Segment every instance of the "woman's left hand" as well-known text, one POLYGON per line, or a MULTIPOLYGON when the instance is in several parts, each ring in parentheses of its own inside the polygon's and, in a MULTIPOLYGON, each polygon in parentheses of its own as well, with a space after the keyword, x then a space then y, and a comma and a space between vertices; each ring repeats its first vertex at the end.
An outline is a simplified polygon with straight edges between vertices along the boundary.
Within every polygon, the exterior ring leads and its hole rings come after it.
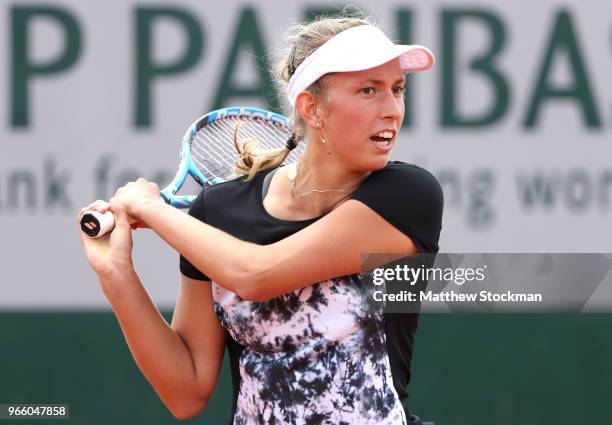
POLYGON ((139 215, 146 207, 155 203, 164 203, 160 196, 160 190, 157 184, 148 181, 143 178, 139 178, 136 182, 130 182, 117 190, 110 202, 117 202, 121 204, 128 214, 128 215, 141 221, 141 217, 139 215))

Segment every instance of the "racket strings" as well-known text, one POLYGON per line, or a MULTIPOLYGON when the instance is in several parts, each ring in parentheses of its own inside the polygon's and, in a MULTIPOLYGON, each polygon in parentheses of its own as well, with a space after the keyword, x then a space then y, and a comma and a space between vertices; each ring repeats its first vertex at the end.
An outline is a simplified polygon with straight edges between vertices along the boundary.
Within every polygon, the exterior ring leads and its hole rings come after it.
POLYGON ((222 145, 218 145, 214 143, 215 138, 210 135, 197 135, 192 142, 192 157, 196 166, 208 181, 212 181, 216 176, 224 180, 232 175, 234 166, 233 161, 234 153, 227 149, 222 145), (193 149, 195 145, 201 149, 193 149))
MULTIPOLYGON (((266 122, 265 125, 253 125, 252 127, 255 133, 255 138, 261 147, 262 146, 266 149, 276 149, 280 147, 284 147, 290 136, 290 132, 286 127, 277 125, 270 122, 266 122)), ((289 162, 296 162, 303 150, 303 145, 298 145, 294 150, 290 151, 286 161, 289 162)))
POLYGON ((227 169, 231 167, 231 164, 227 163, 226 164, 218 161, 214 159, 215 162, 211 161, 210 155, 194 150, 192 153, 192 158, 194 162, 197 167, 204 175, 209 180, 215 177, 224 177, 227 169))
MULTIPOLYGON (((243 121, 238 136, 239 142, 246 139, 254 139, 258 144, 266 149, 276 149, 283 146, 289 135, 287 131, 281 131, 274 128, 273 125, 265 121, 243 121)), ((231 131, 232 136, 238 120, 233 120, 233 122, 220 122, 219 124, 223 126, 226 131, 231 131)))
MULTIPOLYGON (((202 127, 194 136, 191 143, 191 152, 194 163, 207 179, 211 180, 217 177, 225 180, 234 175, 234 169, 239 155, 233 144, 234 130, 237 122, 241 121, 238 137, 239 142, 246 140, 256 140, 259 150, 277 149, 284 146, 290 134, 288 128, 275 125, 268 121, 247 119, 236 117, 229 117, 217 120, 202 127)), ((291 154, 295 161, 299 153, 294 150, 291 154)))
MULTIPOLYGON (((210 125, 210 130, 213 131, 217 138, 216 141, 225 141, 219 144, 220 146, 228 157, 235 161, 237 153, 232 142, 233 138, 233 126, 228 126, 220 120, 210 125)), ((217 145, 218 143, 213 144, 217 145)))
POLYGON ((255 138, 259 144, 264 146, 265 148, 270 149, 278 148, 280 147, 278 143, 279 139, 285 141, 289 136, 286 132, 275 131, 271 124, 267 125, 254 125, 247 129, 249 130, 253 130, 253 138, 255 138))
MULTIPOLYGON (((269 121, 249 121, 246 126, 244 124, 240 129, 239 136, 243 134, 243 127, 248 137, 239 137, 239 142, 246 139, 254 139, 257 143, 257 147, 260 150, 271 150, 280 148, 285 146, 290 136, 290 132, 287 127, 276 125, 269 121)), ((296 162, 303 149, 300 145, 300 149, 295 149, 291 151, 287 158, 289 162, 296 162)), ((257 149, 255 151, 257 154, 257 149)))
POLYGON ((229 143, 220 143, 216 142, 228 136, 211 127, 211 131, 206 133, 204 132, 196 134, 196 137, 195 141, 200 142, 196 145, 201 149, 194 149, 194 152, 201 152, 206 155, 201 155, 203 161, 211 161, 223 167, 232 166, 232 160, 236 154, 232 147, 229 146, 229 143))
POLYGON ((224 179, 232 174, 234 165, 235 151, 228 146, 228 134, 220 129, 213 123, 204 127, 194 135, 191 146, 192 156, 196 165, 209 181, 217 177, 224 179))

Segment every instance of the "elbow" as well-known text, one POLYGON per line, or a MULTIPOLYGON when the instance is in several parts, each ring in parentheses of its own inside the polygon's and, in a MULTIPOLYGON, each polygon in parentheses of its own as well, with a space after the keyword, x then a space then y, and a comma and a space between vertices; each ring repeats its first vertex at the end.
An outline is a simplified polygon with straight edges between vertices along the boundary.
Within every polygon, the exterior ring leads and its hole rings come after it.
POLYGON ((197 416, 200 414, 207 404, 208 400, 198 400, 187 403, 185 402, 178 403, 171 406, 167 406, 171 413, 176 419, 181 420, 186 420, 197 416))
POLYGON ((251 263, 235 275, 232 279, 233 284, 231 289, 242 299, 246 301, 259 302, 267 301, 271 299, 275 296, 270 289, 273 285, 274 277, 272 272, 274 268, 270 266, 270 262, 264 260, 256 261, 249 262, 251 263))
POLYGON ((252 277, 247 277, 244 279, 239 280, 234 292, 243 300, 247 301, 256 302, 262 302, 270 300, 274 296, 271 296, 266 293, 264 281, 259 280, 254 276, 252 277))
POLYGON ((190 411, 176 410, 171 410, 172 415, 178 420, 187 420, 192 418, 196 416, 199 412, 194 413, 190 411))
POLYGON ((265 302, 275 297, 266 294, 259 288, 257 288, 256 284, 248 283, 245 287, 237 292, 237 294, 242 300, 254 302, 265 302))
POLYGON ((191 392, 173 391, 171 396, 166 398, 162 397, 162 400, 172 415, 179 420, 186 420, 198 416, 204 409, 207 405, 214 387, 204 392, 191 392))

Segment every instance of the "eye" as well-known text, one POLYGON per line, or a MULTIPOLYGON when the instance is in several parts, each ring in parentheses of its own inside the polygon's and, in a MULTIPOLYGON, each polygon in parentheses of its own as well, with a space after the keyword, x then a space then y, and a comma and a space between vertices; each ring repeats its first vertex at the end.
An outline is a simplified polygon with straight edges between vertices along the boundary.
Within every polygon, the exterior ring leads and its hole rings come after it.
POLYGON ((393 88, 393 91, 394 95, 399 96, 403 96, 404 94, 404 86, 397 86, 393 88))
POLYGON ((374 95, 375 93, 375 88, 371 87, 367 87, 360 89, 360 92, 366 95, 374 95))

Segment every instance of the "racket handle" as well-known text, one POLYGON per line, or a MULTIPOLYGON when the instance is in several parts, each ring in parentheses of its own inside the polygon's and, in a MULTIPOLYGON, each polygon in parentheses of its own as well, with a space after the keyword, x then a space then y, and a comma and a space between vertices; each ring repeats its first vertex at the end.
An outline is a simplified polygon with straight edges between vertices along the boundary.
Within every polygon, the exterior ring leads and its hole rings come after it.
POLYGON ((114 217, 111 211, 103 213, 96 211, 91 211, 84 214, 81 218, 80 223, 81 229, 85 234, 91 238, 97 238, 107 233, 113 229, 115 224, 114 217))

